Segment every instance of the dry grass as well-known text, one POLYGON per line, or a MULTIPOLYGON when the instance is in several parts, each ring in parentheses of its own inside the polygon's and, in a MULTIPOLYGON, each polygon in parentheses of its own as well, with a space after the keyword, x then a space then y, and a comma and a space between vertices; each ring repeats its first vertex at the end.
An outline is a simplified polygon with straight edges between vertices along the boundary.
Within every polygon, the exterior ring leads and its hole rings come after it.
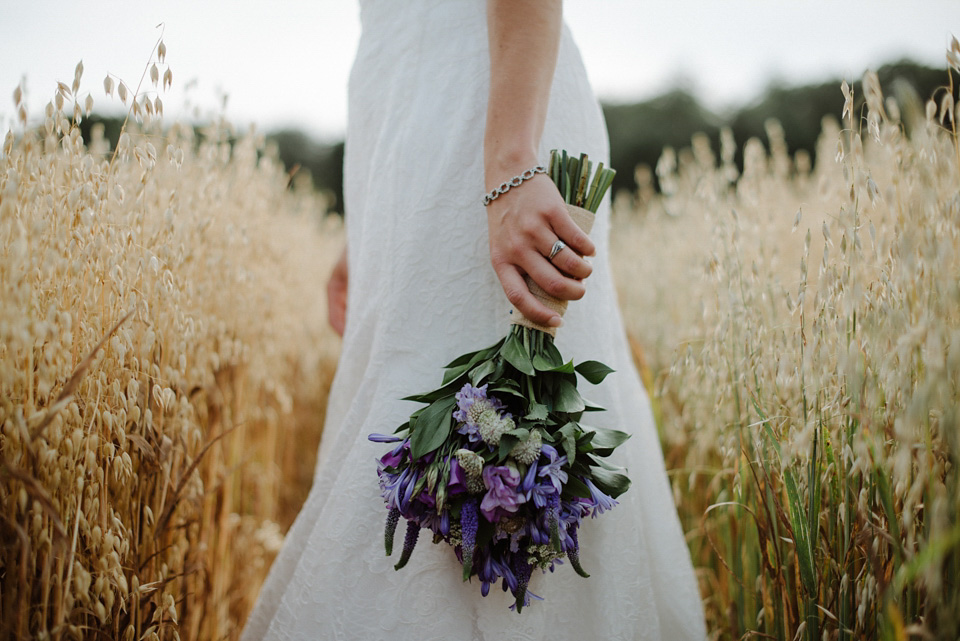
MULTIPOLYGON (((115 155, 100 138, 84 147, 77 124, 91 106, 78 96, 80 69, 73 87, 62 85, 39 126, 8 133, 0 163, 0 459, 0 638, 216 639, 235 634, 312 476, 313 459, 301 454, 315 444, 338 345, 326 335, 322 276, 338 254, 339 235, 318 217, 324 204, 307 190, 289 191, 289 177, 253 131, 237 137, 227 124, 218 120, 199 136, 179 124, 163 130, 155 116, 162 107, 156 92, 116 91, 136 106, 115 155)), ((157 59, 148 66, 157 86, 163 65, 157 59)))
POLYGON ((756 139, 745 143, 743 175, 732 163, 736 149, 726 133, 719 163, 702 136, 678 156, 668 149, 656 170, 666 191, 658 198, 647 187, 651 172, 640 170, 639 208, 619 207, 617 250, 622 257, 643 251, 641 260, 617 263, 621 283, 643 283, 621 292, 627 325, 640 342, 651 347, 660 421, 677 499, 700 573, 712 630, 722 638, 833 639, 957 638, 960 633, 960 479, 957 472, 960 389, 960 155, 955 132, 940 126, 954 122, 950 100, 924 107, 908 94, 885 100, 873 74, 866 74, 863 106, 851 96, 841 122, 825 121, 814 169, 806 157, 789 158, 778 124, 768 125, 769 154, 756 139))

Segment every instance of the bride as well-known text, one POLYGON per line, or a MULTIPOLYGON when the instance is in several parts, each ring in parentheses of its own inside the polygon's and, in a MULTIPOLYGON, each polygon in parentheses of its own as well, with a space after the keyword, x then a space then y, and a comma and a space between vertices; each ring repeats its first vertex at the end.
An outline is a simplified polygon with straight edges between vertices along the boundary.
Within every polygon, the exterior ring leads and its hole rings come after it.
POLYGON ((561 0, 361 0, 362 35, 350 79, 344 174, 347 248, 328 284, 331 323, 344 338, 311 493, 286 538, 241 639, 457 640, 548 639, 703 640, 706 636, 698 587, 673 502, 650 409, 627 347, 608 264, 609 206, 601 205, 591 240, 573 224, 553 183, 542 173, 520 183, 484 207, 483 194, 545 161, 550 148, 561 148, 606 161, 608 145, 601 112, 589 86, 578 51, 562 21, 561 0), (368 433, 393 431, 415 408, 400 398, 437 387, 443 365, 459 354, 492 344, 506 332, 511 306, 533 321, 556 328, 560 352, 577 361, 597 358, 618 370, 587 394, 607 409, 596 422, 633 434, 611 458, 628 468, 633 484, 616 509, 580 527, 581 562, 592 577, 583 580, 566 564, 551 575, 531 578, 531 590, 544 597, 519 614, 510 611, 511 595, 495 589, 483 599, 477 584, 462 583, 459 564, 449 546, 422 544, 402 572, 383 554, 384 507, 377 482, 375 461, 384 446, 366 441, 368 433), (522 277, 528 275, 553 296, 574 301, 564 319, 532 297, 522 277), (567 246, 548 259, 557 239, 567 246))

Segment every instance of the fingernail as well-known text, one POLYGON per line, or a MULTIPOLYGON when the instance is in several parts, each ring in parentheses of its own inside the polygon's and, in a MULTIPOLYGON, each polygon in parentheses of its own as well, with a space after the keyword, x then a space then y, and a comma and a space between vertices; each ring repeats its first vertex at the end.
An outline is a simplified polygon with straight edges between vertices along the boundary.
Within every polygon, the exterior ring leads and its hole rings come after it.
POLYGON ((563 325, 563 319, 559 316, 554 316, 547 322, 548 326, 558 328, 563 325))

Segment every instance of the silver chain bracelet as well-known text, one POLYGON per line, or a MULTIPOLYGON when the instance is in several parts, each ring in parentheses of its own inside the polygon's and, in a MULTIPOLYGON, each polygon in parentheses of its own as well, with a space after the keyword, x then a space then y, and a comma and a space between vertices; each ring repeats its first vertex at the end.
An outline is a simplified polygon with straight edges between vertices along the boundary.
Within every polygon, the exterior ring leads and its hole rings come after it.
POLYGON ((510 180, 503 183, 484 196, 483 201, 484 206, 488 206, 492 202, 512 188, 520 186, 523 182, 532 178, 539 173, 546 173, 546 167, 542 164, 527 170, 521 174, 516 176, 510 180))

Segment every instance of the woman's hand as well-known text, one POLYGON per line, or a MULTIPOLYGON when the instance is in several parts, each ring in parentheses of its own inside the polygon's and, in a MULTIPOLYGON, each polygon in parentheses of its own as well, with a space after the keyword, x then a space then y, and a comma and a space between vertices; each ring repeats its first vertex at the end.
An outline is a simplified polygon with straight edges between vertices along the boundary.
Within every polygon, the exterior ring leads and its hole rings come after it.
POLYGON ((347 291, 348 277, 347 255, 346 246, 334 267, 327 284, 328 322, 341 338, 344 332, 346 319, 347 291))
POLYGON ((487 208, 491 261, 507 297, 517 310, 530 320, 541 325, 557 327, 562 323, 560 316, 535 298, 524 281, 523 275, 528 275, 547 293, 559 299, 576 300, 584 296, 585 290, 582 280, 591 274, 592 266, 580 256, 594 254, 595 248, 588 236, 573 222, 555 185, 546 175, 538 174, 533 178, 510 190, 489 204, 487 208), (558 238, 567 245, 554 256, 552 261, 547 258, 558 238))

